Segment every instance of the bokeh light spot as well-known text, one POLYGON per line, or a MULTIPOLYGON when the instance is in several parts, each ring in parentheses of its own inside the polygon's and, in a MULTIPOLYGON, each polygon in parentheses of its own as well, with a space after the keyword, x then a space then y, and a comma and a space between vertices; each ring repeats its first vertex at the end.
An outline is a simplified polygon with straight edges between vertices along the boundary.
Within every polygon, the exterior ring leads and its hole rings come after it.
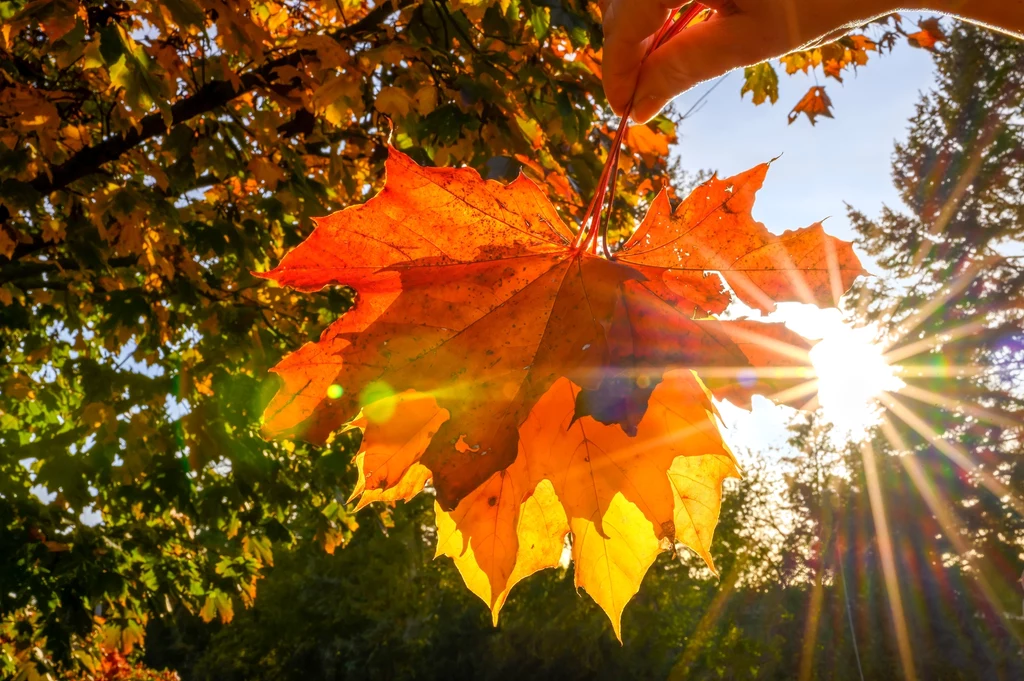
POLYGON ((376 381, 367 385, 360 394, 359 403, 368 419, 376 423, 386 422, 393 416, 396 406, 395 393, 392 387, 383 381, 376 381))

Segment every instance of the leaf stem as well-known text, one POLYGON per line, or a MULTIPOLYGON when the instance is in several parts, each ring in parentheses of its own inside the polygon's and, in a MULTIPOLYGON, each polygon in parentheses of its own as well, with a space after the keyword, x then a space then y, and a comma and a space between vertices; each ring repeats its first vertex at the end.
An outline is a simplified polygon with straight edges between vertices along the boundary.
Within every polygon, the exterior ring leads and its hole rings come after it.
MULTIPOLYGON (((599 241, 604 256, 608 259, 614 258, 608 245, 607 234, 609 219, 614 202, 618 171, 618 161, 625 134, 629 126, 629 119, 634 103, 632 98, 623 111, 618 128, 614 137, 594 195, 582 220, 580 230, 574 243, 575 250, 596 253, 599 241), (606 199, 608 204, 607 212, 604 210, 606 199)), ((646 60, 653 51, 667 42, 692 23, 707 8, 699 2, 692 2, 682 13, 674 11, 662 26, 649 45, 641 63, 646 60)))

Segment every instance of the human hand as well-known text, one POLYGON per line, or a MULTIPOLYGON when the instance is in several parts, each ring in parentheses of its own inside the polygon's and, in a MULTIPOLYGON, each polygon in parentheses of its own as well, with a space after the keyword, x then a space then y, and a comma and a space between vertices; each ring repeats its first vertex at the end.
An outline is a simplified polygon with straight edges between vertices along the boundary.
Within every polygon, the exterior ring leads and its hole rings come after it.
POLYGON ((701 82, 721 75, 734 68, 751 65, 807 46, 828 38, 837 38, 853 27, 894 10, 894 2, 888 0, 702 0, 717 13, 708 21, 686 29, 657 49, 643 62, 650 40, 682 0, 602 0, 604 34, 603 71, 605 93, 614 111, 621 114, 633 97, 632 119, 643 123, 656 115, 672 98, 701 82))

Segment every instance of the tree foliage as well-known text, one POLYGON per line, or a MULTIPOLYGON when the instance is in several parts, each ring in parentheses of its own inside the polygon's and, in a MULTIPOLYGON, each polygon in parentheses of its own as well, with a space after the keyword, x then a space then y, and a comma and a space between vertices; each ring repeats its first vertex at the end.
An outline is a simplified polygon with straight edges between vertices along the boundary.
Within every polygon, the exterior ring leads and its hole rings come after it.
MULTIPOLYGON (((834 679, 890 678, 905 669, 897 628, 906 627, 911 669, 919 679, 1015 678, 1024 673, 1018 656, 1023 629, 1004 612, 1019 607, 1019 593, 1012 592, 1022 537, 1012 499, 984 489, 985 471, 1013 492, 1019 485, 1019 319, 1016 259, 999 256, 1021 242, 1014 150, 1019 149, 1019 99, 998 108, 983 92, 1001 94, 1019 72, 1019 44, 977 29, 958 25, 951 33, 950 51, 937 53, 940 81, 923 103, 894 159, 898 185, 907 197, 905 210, 887 209, 877 221, 856 214, 862 245, 903 281, 897 287, 883 279, 863 285, 857 319, 875 319, 898 340, 895 351, 926 341, 916 352, 898 359, 910 386, 961 399, 958 406, 922 402, 911 392, 895 395, 981 466, 972 473, 962 470, 948 448, 908 427, 890 408, 887 427, 873 430, 867 442, 875 456, 866 460, 861 445, 838 446, 828 428, 812 417, 794 422, 791 454, 770 466, 746 460, 746 479, 726 494, 717 539, 722 545, 721 582, 714 584, 691 557, 657 562, 624 620, 632 635, 620 650, 594 630, 601 615, 571 593, 567 574, 553 571, 529 581, 507 606, 501 627, 493 631, 481 607, 475 619, 465 617, 470 601, 453 608, 448 598, 461 598, 458 579, 444 563, 424 563, 424 570, 402 562, 395 580, 434 574, 417 592, 427 599, 419 617, 368 614, 371 610, 408 607, 402 598, 362 607, 363 616, 323 615, 342 626, 358 622, 349 635, 309 645, 312 629, 281 645, 243 646, 251 636, 276 632, 253 620, 265 600, 245 616, 245 630, 225 629, 204 645, 194 668, 202 679, 228 668, 238 678, 259 677, 261 666, 293 651, 317 651, 288 659, 302 678, 339 678, 381 668, 381 676, 429 678, 452 670, 482 678, 520 678, 528 674, 578 678, 811 678, 834 679), (385 663, 370 643, 354 643, 378 622, 405 627, 412 620, 415 634, 389 638, 385 663), (900 626, 894 618, 883 564, 889 550, 903 608, 900 626), (960 228, 945 232, 934 227, 936 206, 945 206, 960 228), (1000 132, 1002 143, 977 146, 984 118, 1000 132), (973 160, 980 179, 957 191, 963 165, 973 160), (876 479, 885 506, 880 515, 871 500, 869 477, 876 479), (982 371, 947 373, 942 366, 958 362, 982 371), (906 321, 915 318, 929 328, 906 333, 906 321), (880 540, 879 519, 889 528, 888 548, 880 540), (965 323, 980 338, 979 343, 960 335, 965 323), (446 646, 453 639, 464 643, 457 651, 446 646), (435 664, 417 666, 425 656, 435 664)), ((308 595, 310 606, 349 608, 352 593, 398 593, 390 588, 367 589, 361 584, 339 587, 337 600, 308 595)), ((294 581, 261 621, 277 621, 304 589, 301 576, 294 581)), ((359 570, 362 533, 340 575, 349 580, 359 570)), ((435 537, 416 533, 402 546, 413 546, 429 556, 435 537)), ((314 560, 304 560, 302 572, 277 574, 315 574, 314 560)), ((396 519, 417 507, 396 510, 396 519)))
MULTIPOLYGON (((877 19, 862 27, 861 32, 845 35, 835 40, 792 52, 779 58, 778 62, 788 75, 814 73, 816 78, 819 69, 824 79, 831 78, 842 84, 844 76, 867 64, 873 53, 878 56, 890 52, 903 37, 910 46, 934 52, 937 45, 948 38, 938 17, 931 17, 920 20, 916 31, 910 32, 904 27, 904 18, 895 13, 877 19)), ((753 104, 759 105, 767 101, 774 105, 778 100, 778 71, 771 62, 764 62, 744 69, 744 83, 739 94, 751 93, 753 104)), ((788 123, 793 124, 803 113, 813 126, 818 116, 832 118, 832 103, 826 92, 826 87, 816 82, 795 105, 788 115, 788 123)))

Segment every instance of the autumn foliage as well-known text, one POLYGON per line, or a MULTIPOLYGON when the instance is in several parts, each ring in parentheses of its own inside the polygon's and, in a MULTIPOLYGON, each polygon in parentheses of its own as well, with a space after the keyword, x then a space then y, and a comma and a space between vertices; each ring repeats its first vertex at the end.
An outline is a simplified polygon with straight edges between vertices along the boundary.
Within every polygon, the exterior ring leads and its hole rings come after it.
POLYGON ((523 175, 508 185, 485 181, 470 169, 423 168, 392 147, 383 190, 368 202, 319 220, 313 234, 264 276, 296 289, 312 292, 328 286, 351 286, 359 295, 354 307, 313 342, 285 358, 275 369, 284 384, 263 415, 267 435, 291 434, 322 443, 340 428, 362 428, 364 441, 358 455, 360 503, 409 499, 431 479, 438 498, 438 553, 452 556, 470 587, 497 613, 514 583, 536 571, 559 563, 566 534, 571 532, 577 582, 606 610, 618 634, 620 614, 660 549, 682 543, 711 562, 710 543, 717 517, 723 479, 739 474, 715 422, 714 394, 743 403, 754 392, 780 397, 807 374, 807 343, 780 324, 719 318, 733 299, 766 313, 785 300, 832 306, 862 270, 849 244, 826 236, 820 224, 774 236, 750 216, 754 198, 768 169, 767 163, 730 179, 711 178, 674 209, 663 191, 636 230, 610 257, 599 253, 597 233, 574 233, 560 218, 539 187, 523 175))
MULTIPOLYGON (((937 44, 948 40, 938 17, 933 17, 920 20, 916 31, 907 30, 902 15, 895 13, 876 19, 862 28, 863 32, 849 34, 829 43, 795 51, 778 58, 779 66, 784 67, 786 74, 821 72, 822 76, 842 83, 844 76, 867 64, 872 54, 879 55, 891 51, 901 38, 911 46, 935 52, 937 44)), ((779 97, 777 68, 768 61, 745 68, 741 96, 750 91, 754 105, 759 105, 767 101, 775 105, 779 97)), ((787 117, 791 125, 804 113, 813 126, 819 116, 832 118, 832 101, 826 93, 826 87, 816 82, 798 101, 787 117)))
POLYGON ((131 664, 119 650, 106 648, 102 652, 102 656, 98 662, 91 670, 91 674, 79 676, 75 675, 65 677, 64 681, 180 681, 178 674, 170 671, 158 671, 147 668, 140 664, 131 664))

